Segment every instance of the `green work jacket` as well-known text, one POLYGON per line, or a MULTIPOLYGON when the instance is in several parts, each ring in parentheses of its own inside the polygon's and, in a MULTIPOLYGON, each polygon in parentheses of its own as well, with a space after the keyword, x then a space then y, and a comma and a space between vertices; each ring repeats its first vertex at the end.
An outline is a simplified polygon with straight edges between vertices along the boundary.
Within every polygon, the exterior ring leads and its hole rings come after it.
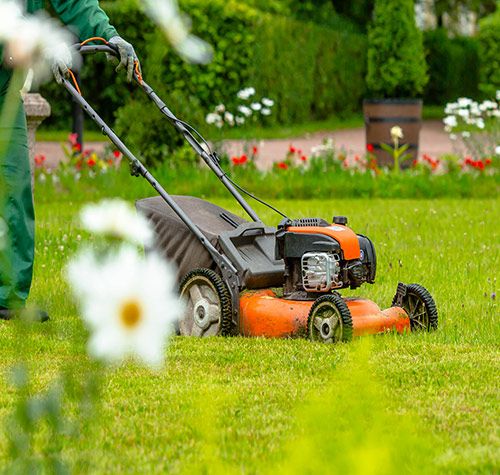
MULTIPOLYGON (((82 41, 91 37, 102 37, 107 40, 118 34, 114 27, 110 25, 108 16, 105 13, 99 6, 98 0, 49 0, 52 6, 59 19, 82 41)), ((0 102, 3 95, 6 91, 8 82, 11 75, 11 71, 0 66, 0 102)), ((25 0, 26 9, 29 14, 44 9, 45 0, 25 0)), ((0 44, 0 65, 3 61, 3 49, 0 44)))
MULTIPOLYGON (((95 36, 102 37, 108 40, 117 34, 116 30, 110 25, 108 16, 105 13, 99 6, 98 0, 49 0, 52 6, 57 15, 64 24, 68 26, 75 35, 82 41, 95 36)), ((27 3, 27 12, 33 13, 44 8, 45 0, 25 0, 27 3)))

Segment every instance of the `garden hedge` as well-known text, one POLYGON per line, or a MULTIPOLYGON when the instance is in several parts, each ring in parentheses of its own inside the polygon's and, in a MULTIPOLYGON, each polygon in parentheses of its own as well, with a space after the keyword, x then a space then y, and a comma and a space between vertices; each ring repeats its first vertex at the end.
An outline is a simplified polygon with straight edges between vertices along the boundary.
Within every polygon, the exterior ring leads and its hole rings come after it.
POLYGON ((495 97, 496 91, 500 89, 500 1, 498 4, 496 12, 480 21, 479 28, 479 35, 480 55, 481 69, 480 67, 481 79, 480 88, 483 93, 489 97, 495 97))
POLYGON ((428 67, 429 81, 425 89, 424 100, 426 104, 442 105, 447 102, 455 100, 459 97, 467 97, 478 98, 479 92, 479 59, 478 42, 476 38, 459 36, 450 38, 446 30, 441 28, 424 32, 424 44, 428 67))
MULTIPOLYGON (((258 10, 235 0, 183 0, 180 5, 192 18, 194 33, 205 39, 214 46, 214 61, 205 66, 184 63, 167 44, 163 36, 132 2, 101 2, 113 23, 124 37, 133 43, 141 59, 146 80, 186 119, 203 128, 203 116, 220 101, 231 106, 237 91, 246 86, 254 86, 259 93, 276 100, 274 120, 280 123, 291 123, 350 113, 358 108, 364 92, 365 57, 366 41, 364 36, 353 31, 351 26, 334 29, 258 10)), ((105 65, 105 58, 90 58, 82 73, 82 89, 108 120, 112 121, 118 108, 118 130, 129 132, 129 138, 142 145, 157 133, 166 134, 171 129, 160 122, 159 114, 150 114, 151 107, 142 108, 146 101, 135 88, 125 84, 122 76, 116 78, 113 69, 105 65)), ((43 90, 54 106, 51 124, 60 127, 68 124, 70 108, 65 93, 52 84, 43 90)), ((155 159, 165 155, 167 150, 160 151, 155 147, 145 153, 155 159)))

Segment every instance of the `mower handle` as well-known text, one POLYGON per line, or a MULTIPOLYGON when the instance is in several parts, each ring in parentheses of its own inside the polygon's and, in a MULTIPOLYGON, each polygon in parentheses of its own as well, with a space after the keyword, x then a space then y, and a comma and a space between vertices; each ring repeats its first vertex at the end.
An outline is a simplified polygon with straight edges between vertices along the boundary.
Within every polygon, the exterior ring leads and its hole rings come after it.
POLYGON ((83 55, 98 53, 102 52, 111 55, 115 57, 119 57, 119 52, 117 47, 110 43, 105 44, 93 45, 88 44, 84 45, 78 44, 73 45, 73 49, 77 52, 83 55))
MULTIPOLYGON (((139 86, 160 111, 186 140, 196 153, 209 167, 234 197, 254 222, 261 222, 260 218, 240 194, 221 167, 216 155, 204 147, 197 137, 201 138, 204 143, 207 142, 190 125, 178 119, 152 88, 145 82, 137 68, 134 68, 133 77, 139 86)), ((63 79, 63 84, 80 105, 101 128, 104 134, 108 136, 124 155, 130 159, 134 169, 139 170, 142 175, 145 169, 97 114, 67 79, 63 79)), ((119 58, 119 52, 117 46, 109 43, 92 45, 88 44, 74 44, 74 49, 82 55, 100 53, 106 53, 119 58)))

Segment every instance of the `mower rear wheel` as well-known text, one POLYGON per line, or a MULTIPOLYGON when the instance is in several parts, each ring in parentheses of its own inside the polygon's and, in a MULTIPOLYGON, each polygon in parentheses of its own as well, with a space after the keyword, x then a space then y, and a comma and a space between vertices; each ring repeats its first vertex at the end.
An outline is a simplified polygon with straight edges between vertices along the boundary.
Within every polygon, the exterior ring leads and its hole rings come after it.
MULTIPOLYGON (((406 294, 402 298, 401 306, 407 313, 410 319, 411 332, 426 331, 432 331, 437 329, 438 325, 438 314, 435 302, 429 291, 419 284, 410 284, 406 286, 406 294)), ((397 305, 398 295, 397 293, 393 300, 393 306, 397 305)))
POLYGON ((315 301, 310 310, 308 318, 308 332, 310 340, 332 344, 340 342, 347 342, 352 339, 353 331, 353 323, 350 311, 343 299, 337 294, 323 295, 315 301))
POLYGON ((210 269, 200 268, 190 272, 185 276, 180 285, 180 295, 186 305, 184 314, 179 323, 179 330, 181 335, 203 337, 222 335, 228 335, 231 329, 232 319, 232 307, 231 298, 226 285, 219 275, 210 269))

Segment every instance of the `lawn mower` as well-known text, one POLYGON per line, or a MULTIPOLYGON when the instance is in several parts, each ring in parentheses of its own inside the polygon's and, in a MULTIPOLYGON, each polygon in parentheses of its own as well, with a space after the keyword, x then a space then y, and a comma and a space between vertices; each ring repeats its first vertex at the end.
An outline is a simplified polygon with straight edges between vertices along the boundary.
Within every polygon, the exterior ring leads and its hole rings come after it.
MULTIPOLYGON (((143 78, 137 64, 135 72, 135 81, 211 170, 248 215, 248 221, 209 202, 195 197, 170 195, 83 98, 76 81, 64 80, 63 84, 75 100, 96 123, 129 162, 132 175, 144 177, 160 196, 138 200, 136 204, 138 211, 146 216, 154 226, 156 238, 155 248, 176 264, 178 271, 179 291, 186 304, 185 313, 177 324, 180 335, 204 337, 220 335, 238 335, 282 338, 304 336, 314 341, 333 343, 348 341, 354 336, 391 332, 430 331, 437 328, 438 318, 435 302, 429 292, 418 284, 398 284, 391 307, 381 310, 375 302, 361 298, 342 298, 339 292, 347 288, 353 289, 375 282, 377 262, 374 245, 368 237, 355 233, 349 226, 346 216, 334 216, 332 222, 319 218, 291 219, 236 184, 222 168, 219 158, 204 138, 190 125, 176 117, 143 78), (283 217, 277 228, 266 226, 242 195, 244 194, 268 206, 283 217)), ((102 40, 106 44, 93 45, 83 44, 76 47, 81 54, 101 52, 117 56, 116 49, 102 40)))

